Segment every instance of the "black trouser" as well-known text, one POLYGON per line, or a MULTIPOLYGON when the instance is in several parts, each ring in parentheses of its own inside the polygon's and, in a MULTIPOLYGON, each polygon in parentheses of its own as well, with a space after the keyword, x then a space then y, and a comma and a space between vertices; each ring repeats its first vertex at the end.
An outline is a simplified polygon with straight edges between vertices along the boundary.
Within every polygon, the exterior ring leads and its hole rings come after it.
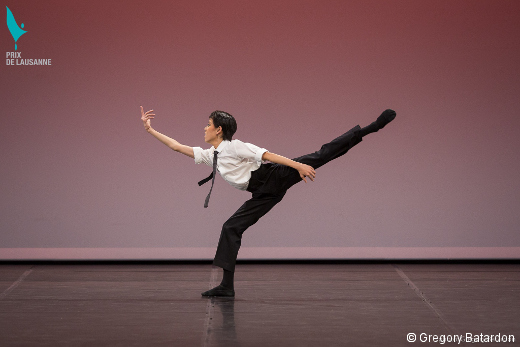
MULTIPOLYGON (((217 249, 213 264, 229 271, 234 271, 243 232, 250 226, 254 224, 277 204, 282 199, 289 188, 302 180, 297 170, 284 165, 268 163, 261 165, 259 169, 253 171, 247 190, 252 193, 252 198, 246 201, 223 225, 217 249)), ((316 169, 328 162, 341 156, 358 143, 363 140, 358 131, 362 128, 358 125, 329 143, 323 145, 319 151, 292 159, 295 161, 309 165, 316 169)))

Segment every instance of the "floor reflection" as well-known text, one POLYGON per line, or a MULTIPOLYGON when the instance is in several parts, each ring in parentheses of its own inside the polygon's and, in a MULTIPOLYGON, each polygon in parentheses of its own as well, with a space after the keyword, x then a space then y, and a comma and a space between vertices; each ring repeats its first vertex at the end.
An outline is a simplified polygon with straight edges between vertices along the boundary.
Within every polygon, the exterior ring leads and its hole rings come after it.
POLYGON ((237 347, 241 346, 237 339, 234 311, 235 299, 233 298, 217 297, 212 297, 211 300, 212 310, 208 327, 207 336, 207 346, 224 346, 237 347))

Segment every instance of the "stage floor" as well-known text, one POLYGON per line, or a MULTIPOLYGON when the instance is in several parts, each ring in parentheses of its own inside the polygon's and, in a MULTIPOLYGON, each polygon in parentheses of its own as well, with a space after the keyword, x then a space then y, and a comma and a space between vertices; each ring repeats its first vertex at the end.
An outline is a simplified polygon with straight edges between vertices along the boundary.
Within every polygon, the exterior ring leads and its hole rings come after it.
POLYGON ((459 343, 466 346, 474 345, 475 339, 510 340, 514 335, 514 342, 477 343, 488 346, 520 346, 520 263, 401 263, 237 264, 235 276, 236 298, 204 298, 199 294, 220 282, 222 270, 209 264, 150 263, 80 264, 36 263, 0 264, 0 346, 282 346, 286 347, 319 346, 396 346, 458 344, 458 336, 471 337, 473 343, 459 343), (415 343, 408 343, 406 338, 413 338, 412 332, 416 339, 415 343))

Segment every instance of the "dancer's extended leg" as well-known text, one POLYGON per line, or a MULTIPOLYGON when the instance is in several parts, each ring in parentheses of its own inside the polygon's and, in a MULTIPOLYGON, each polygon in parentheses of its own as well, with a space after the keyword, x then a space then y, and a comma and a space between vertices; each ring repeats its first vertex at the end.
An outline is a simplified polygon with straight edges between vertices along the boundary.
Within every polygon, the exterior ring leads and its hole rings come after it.
MULTIPOLYGON (((394 119, 396 115, 395 111, 387 109, 377 119, 377 120, 366 127, 362 128, 358 125, 328 143, 323 145, 318 151, 293 159, 295 161, 309 165, 316 169, 333 160, 345 154, 356 145, 361 142, 363 137, 371 133, 376 132, 381 129, 394 119)), ((285 177, 284 189, 286 190, 296 183, 302 180, 297 170, 286 166, 281 165, 277 168, 279 176, 285 177)))
POLYGON ((396 112, 390 109, 387 109, 378 117, 376 121, 373 122, 369 125, 361 129, 361 135, 364 136, 377 131, 383 128, 396 117, 396 112))

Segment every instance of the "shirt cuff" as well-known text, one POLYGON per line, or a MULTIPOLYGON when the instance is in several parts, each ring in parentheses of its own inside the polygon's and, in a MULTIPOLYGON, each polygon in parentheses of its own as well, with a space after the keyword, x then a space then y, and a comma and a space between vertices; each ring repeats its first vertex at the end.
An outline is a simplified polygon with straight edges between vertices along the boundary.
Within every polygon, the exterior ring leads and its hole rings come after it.
POLYGON ((261 148, 255 155, 255 160, 261 162, 262 162, 262 157, 265 152, 269 152, 264 148, 261 148))

